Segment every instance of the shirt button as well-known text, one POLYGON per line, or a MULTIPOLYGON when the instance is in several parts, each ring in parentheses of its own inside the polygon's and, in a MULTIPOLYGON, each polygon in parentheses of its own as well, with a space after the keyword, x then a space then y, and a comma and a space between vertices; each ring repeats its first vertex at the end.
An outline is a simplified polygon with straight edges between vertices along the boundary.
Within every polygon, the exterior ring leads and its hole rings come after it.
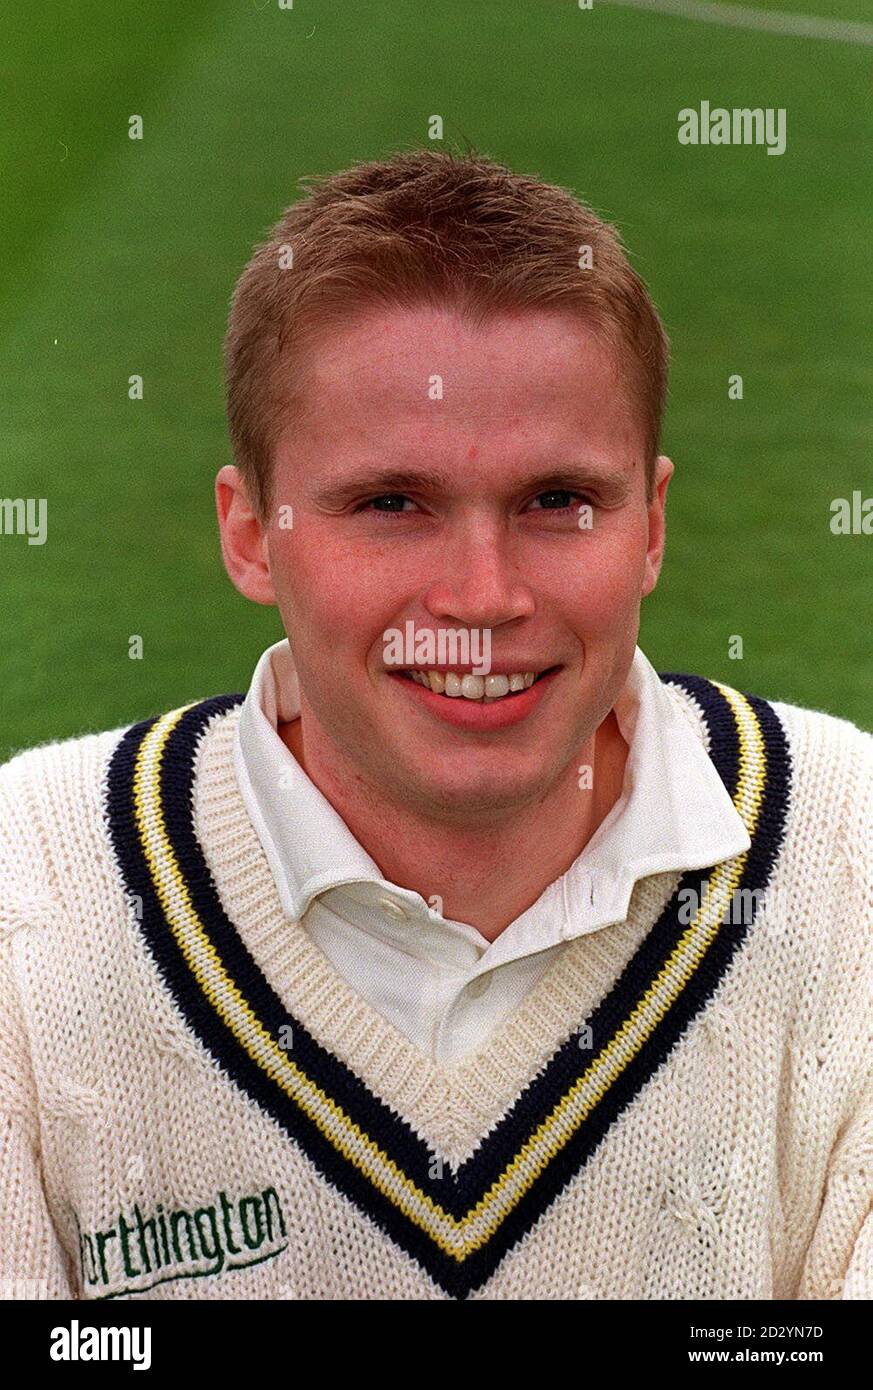
POLYGON ((477 977, 467 985, 467 992, 470 997, 476 998, 480 997, 490 988, 491 978, 490 972, 477 977))
POLYGON ((386 897, 379 900, 379 904, 391 918, 397 921, 405 921, 408 915, 404 907, 392 899, 386 897))

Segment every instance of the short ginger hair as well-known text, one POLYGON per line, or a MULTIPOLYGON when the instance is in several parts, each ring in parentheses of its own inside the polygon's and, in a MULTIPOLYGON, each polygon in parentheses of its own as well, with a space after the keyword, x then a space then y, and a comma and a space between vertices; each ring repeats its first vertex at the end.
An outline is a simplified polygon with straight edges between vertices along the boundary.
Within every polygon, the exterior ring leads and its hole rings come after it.
POLYGON ((377 306, 453 308, 478 324, 505 311, 562 309, 578 317, 610 347, 627 401, 641 425, 649 499, 666 397, 669 356, 668 338, 643 281, 630 266, 618 231, 565 189, 514 171, 480 154, 419 150, 359 164, 334 174, 300 180, 304 196, 287 208, 245 267, 233 292, 224 349, 228 426, 233 454, 259 518, 265 521, 272 508, 272 460, 277 441, 302 401, 307 355, 317 333, 352 320, 356 312, 377 306))

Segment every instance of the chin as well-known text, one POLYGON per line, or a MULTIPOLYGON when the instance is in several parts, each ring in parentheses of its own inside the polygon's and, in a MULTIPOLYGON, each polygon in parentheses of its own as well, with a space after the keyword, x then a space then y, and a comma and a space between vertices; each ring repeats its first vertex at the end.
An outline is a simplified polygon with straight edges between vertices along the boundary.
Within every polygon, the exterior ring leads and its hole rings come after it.
MULTIPOLYGON (((427 803, 443 812, 454 810, 459 817, 475 814, 485 819, 525 805, 544 794, 554 780, 544 772, 541 758, 534 767, 510 770, 505 755, 501 768, 483 768, 478 774, 468 763, 458 767, 456 776, 449 769, 441 776, 431 767, 417 768, 406 784, 420 805, 427 803)), ((393 785, 397 787, 396 772, 393 785)))

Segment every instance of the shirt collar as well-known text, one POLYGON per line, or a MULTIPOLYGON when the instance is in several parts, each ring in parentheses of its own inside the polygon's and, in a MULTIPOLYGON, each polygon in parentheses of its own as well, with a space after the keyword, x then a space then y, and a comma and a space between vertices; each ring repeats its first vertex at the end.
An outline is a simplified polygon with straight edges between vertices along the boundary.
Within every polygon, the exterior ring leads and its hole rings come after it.
MULTIPOLYGON (((622 794, 578 858, 489 948, 489 957, 509 959, 624 919, 636 881, 651 874, 708 867, 749 849, 750 839, 681 699, 664 685, 642 651, 637 647, 625 686, 613 710, 629 749, 622 794)), ((278 736, 277 724, 300 716, 300 682, 287 638, 268 648, 258 661, 234 735, 234 766, 240 790, 272 871, 285 914, 300 921, 315 897, 344 884, 371 884, 420 911, 427 906, 420 895, 383 879, 380 869, 278 736)))

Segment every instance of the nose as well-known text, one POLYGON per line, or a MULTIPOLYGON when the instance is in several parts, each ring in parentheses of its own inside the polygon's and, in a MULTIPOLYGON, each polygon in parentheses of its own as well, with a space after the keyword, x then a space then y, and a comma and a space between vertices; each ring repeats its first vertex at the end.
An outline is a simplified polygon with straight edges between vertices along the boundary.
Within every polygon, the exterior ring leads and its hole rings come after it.
POLYGON ((425 606, 434 618, 473 628, 494 628, 509 621, 533 615, 535 608, 535 600, 530 586, 518 573, 511 551, 511 541, 497 526, 481 523, 467 527, 447 541, 443 554, 440 577, 430 585, 424 597, 425 606))

